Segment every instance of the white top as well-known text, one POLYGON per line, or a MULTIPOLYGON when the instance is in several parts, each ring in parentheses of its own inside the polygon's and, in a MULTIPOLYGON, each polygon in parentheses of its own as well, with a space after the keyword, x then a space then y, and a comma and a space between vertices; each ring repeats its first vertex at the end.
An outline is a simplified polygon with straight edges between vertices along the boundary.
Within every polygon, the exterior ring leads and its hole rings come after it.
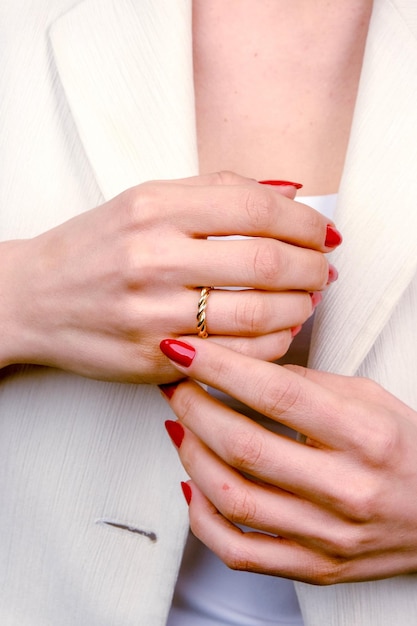
MULTIPOLYGON (((167 626, 303 626, 303 621, 292 581, 269 576, 231 570, 226 566, 194 536, 190 534, 186 549, 171 611, 167 626)), ((304 325, 302 332, 295 339, 285 358, 285 362, 306 362, 311 332, 311 317, 309 323, 304 325)), ((334 212, 337 194, 327 196, 298 198, 298 200, 313 207, 331 219, 334 212)), ((210 389, 211 393, 241 411, 260 421, 259 416, 216 390, 210 389)), ((277 432, 283 432, 283 427, 278 425, 277 432)))

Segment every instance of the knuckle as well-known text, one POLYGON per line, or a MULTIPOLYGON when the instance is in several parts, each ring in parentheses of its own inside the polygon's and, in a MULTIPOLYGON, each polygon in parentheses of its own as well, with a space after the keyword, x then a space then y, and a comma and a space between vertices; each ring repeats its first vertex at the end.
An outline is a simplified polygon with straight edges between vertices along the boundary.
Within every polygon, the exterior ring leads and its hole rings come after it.
POLYGON ((241 524, 251 526, 256 519, 256 513, 257 509, 255 501, 249 489, 241 485, 230 490, 227 493, 227 498, 221 505, 223 515, 231 522, 235 524, 241 524))
POLYGON ((275 417, 285 413, 292 409, 300 400, 302 391, 300 386, 293 381, 288 379, 280 381, 279 387, 273 377, 264 382, 258 388, 261 395, 263 407, 265 414, 271 416, 275 417))
POLYGON ((247 216, 251 227, 253 228, 254 232, 268 232, 273 222, 273 218, 274 212, 272 203, 270 199, 270 194, 261 186, 255 186, 242 188, 243 197, 241 199, 241 205, 247 216))
POLYGON ((343 508, 345 513, 352 521, 360 524, 364 524, 373 520, 378 511, 378 504, 379 496, 378 491, 374 485, 373 481, 369 481, 367 485, 364 479, 356 488, 351 488, 348 493, 345 493, 344 504, 343 508))
POLYGON ((318 289, 322 288, 326 286, 329 280, 329 264, 324 254, 319 252, 312 251, 312 254, 314 254, 317 261, 317 274, 316 283, 314 287, 318 289))
POLYGON ((142 331, 144 330, 143 321, 137 310, 137 308, 131 300, 124 298, 120 298, 113 310, 112 323, 118 328, 125 339, 135 343, 141 341, 142 337, 142 331))
POLYGON ((254 559, 252 554, 239 543, 234 542, 230 542, 225 548, 221 558, 226 565, 231 569, 237 571, 252 571, 253 569, 254 559))
POLYGON ((234 172, 227 170, 223 170, 212 173, 210 176, 212 180, 213 184, 228 185, 234 185, 242 182, 242 178, 234 172))
POLYGON ((343 582, 344 578, 344 561, 336 558, 328 558, 323 560, 311 575, 309 581, 312 584, 320 586, 328 586, 343 582))
POLYGON ((286 268, 288 264, 278 243, 272 240, 263 239, 256 242, 256 245, 253 260, 253 268, 255 278, 260 287, 270 287, 276 285, 281 274, 286 272, 286 268))
POLYGON ((141 241, 140 247, 137 247, 129 242, 127 242, 120 254, 119 266, 126 283, 127 288, 133 292, 141 287, 150 283, 155 275, 156 270, 155 261, 156 261, 154 252, 149 245, 145 241, 141 241))
POLYGON ((396 465, 401 447, 401 436, 399 424, 387 417, 386 419, 381 419, 376 427, 372 432, 372 446, 368 455, 369 461, 375 466, 381 468, 396 465))
POLYGON ((229 377, 231 373, 231 366, 230 358, 224 355, 220 355, 214 363, 210 367, 210 377, 211 383, 214 387, 219 386, 221 382, 229 377))
POLYGON ((158 209, 159 204, 158 199, 158 185, 154 182, 147 182, 127 190, 121 194, 123 205, 127 219, 127 226, 134 229, 140 223, 142 227, 154 222, 159 212, 158 209))
POLYGON ((259 432, 254 432, 248 429, 237 430, 235 429, 229 435, 230 439, 228 443, 229 455, 229 461, 232 466, 238 469, 252 469, 256 467, 263 454, 263 442, 259 432))
POLYGON ((235 309, 235 323, 236 329, 239 334, 244 333, 247 335, 256 335, 266 330, 267 326, 267 322, 271 313, 270 308, 264 298, 251 298, 238 304, 235 309))
POLYGON ((327 540, 326 544, 327 552, 339 560, 349 560, 359 555, 363 552, 364 542, 360 525, 350 525, 341 532, 340 529, 336 536, 327 540))
MULTIPOLYGON (((220 548, 215 550, 217 555, 224 563, 228 567, 233 570, 244 571, 252 571, 256 560, 256 555, 252 554, 249 550, 246 542, 244 532, 228 541, 223 543, 220 548)), ((195 536, 208 545, 206 523, 205 518, 193 509, 190 509, 190 526, 192 531, 195 536)))
POLYGON ((375 381, 371 379, 364 376, 359 376, 354 378, 353 382, 356 386, 357 390, 363 392, 369 399, 369 397, 377 399, 379 396, 382 389, 380 385, 375 381))
POLYGON ((201 404, 201 398, 196 394, 190 393, 186 391, 187 388, 184 384, 181 394, 176 393, 176 397, 175 412, 178 418, 183 422, 185 426, 189 426, 195 416, 200 412, 199 408, 201 404))

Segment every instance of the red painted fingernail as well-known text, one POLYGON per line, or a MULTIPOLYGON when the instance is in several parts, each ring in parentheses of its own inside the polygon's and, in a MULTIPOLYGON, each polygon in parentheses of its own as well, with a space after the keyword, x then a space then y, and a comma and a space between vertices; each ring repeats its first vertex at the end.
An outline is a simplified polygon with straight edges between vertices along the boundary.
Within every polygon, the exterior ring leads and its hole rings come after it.
POLYGON ((291 333, 292 337, 294 337, 299 334, 302 329, 302 325, 298 325, 298 326, 291 328, 291 333))
POLYGON ((342 240, 342 236, 338 230, 336 228, 329 224, 330 225, 327 225, 325 242, 325 246, 328 247, 333 248, 341 244, 342 240))
POLYGON ((300 183, 280 180, 263 180, 261 181, 257 181, 261 184, 277 186, 292 186, 296 188, 296 189, 300 189, 304 186, 300 183))
POLYGON ((169 358, 180 365, 188 368, 191 364, 195 355, 195 349, 190 345, 184 342, 173 339, 166 339, 160 342, 160 347, 161 351, 169 358))
POLYGON ((331 283, 335 282, 338 278, 338 272, 336 268, 331 264, 329 264, 328 284, 331 283))
POLYGON ((171 399, 179 384, 179 382, 174 382, 176 383, 172 383, 162 384, 158 385, 159 388, 168 399, 171 399))
POLYGON ((317 291, 315 292, 310 293, 310 295, 312 302, 313 309, 314 309, 319 305, 323 298, 322 292, 317 291))
POLYGON ((184 496, 186 501, 189 506, 192 498, 192 492, 191 488, 189 484, 185 482, 181 482, 181 485, 184 496))
POLYGON ((179 422, 171 420, 167 420, 165 423, 165 427, 169 436, 177 448, 180 448, 182 442, 184 437, 184 430, 182 426, 179 422))

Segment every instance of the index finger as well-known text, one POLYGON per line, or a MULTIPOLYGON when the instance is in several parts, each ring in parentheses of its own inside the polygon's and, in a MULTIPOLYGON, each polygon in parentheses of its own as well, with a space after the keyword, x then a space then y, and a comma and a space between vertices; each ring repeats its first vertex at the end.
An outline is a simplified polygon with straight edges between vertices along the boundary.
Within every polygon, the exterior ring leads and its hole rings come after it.
POLYGON ((186 341, 169 339, 161 342, 161 349, 181 372, 201 382, 216 388, 242 402, 262 414, 293 429, 314 440, 339 449, 343 439, 343 426, 346 416, 342 415, 336 394, 312 381, 276 364, 258 360, 233 351, 218 344, 193 337, 187 337, 186 341))
POLYGON ((277 181, 258 181, 254 179, 243 176, 231 171, 218 171, 179 179, 169 179, 158 181, 163 184, 175 182, 175 183, 193 186, 222 185, 238 185, 247 184, 251 185, 264 184, 269 184, 275 186, 276 191, 294 200, 296 192, 303 186, 299 183, 281 180, 277 181))
POLYGON ((221 185, 198 185, 180 184, 174 181, 160 185, 146 182, 142 189, 142 193, 148 192, 144 197, 152 207, 157 206, 163 211, 164 219, 189 237, 202 238, 213 236, 242 235, 252 237, 268 237, 299 246, 313 249, 323 252, 328 252, 341 242, 341 237, 330 220, 309 206, 293 200, 276 191, 272 186, 259 184, 249 181, 243 184, 221 185))

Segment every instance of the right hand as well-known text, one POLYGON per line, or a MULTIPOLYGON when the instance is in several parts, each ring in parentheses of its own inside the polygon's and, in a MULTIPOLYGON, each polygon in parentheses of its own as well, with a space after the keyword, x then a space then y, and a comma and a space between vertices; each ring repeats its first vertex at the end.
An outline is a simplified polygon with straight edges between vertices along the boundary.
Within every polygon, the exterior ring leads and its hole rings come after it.
POLYGON ((166 336, 176 337, 196 333, 196 315, 200 286, 245 286, 253 289, 238 291, 212 290, 207 307, 207 315, 210 339, 252 356, 268 360, 279 358, 289 347, 292 338, 290 329, 304 322, 313 313, 310 292, 323 290, 328 282, 329 268, 324 253, 331 250, 324 245, 329 220, 312 209, 292 200, 294 187, 271 188, 233 174, 222 173, 174 181, 145 183, 124 192, 115 198, 33 239, 12 241, 2 244, 0 319, 3 330, 0 364, 29 363, 53 366, 96 379, 127 382, 162 383, 178 379, 178 373, 159 351, 159 341, 166 336), (206 240, 209 235, 221 235, 240 234, 255 238, 235 241, 206 240))

